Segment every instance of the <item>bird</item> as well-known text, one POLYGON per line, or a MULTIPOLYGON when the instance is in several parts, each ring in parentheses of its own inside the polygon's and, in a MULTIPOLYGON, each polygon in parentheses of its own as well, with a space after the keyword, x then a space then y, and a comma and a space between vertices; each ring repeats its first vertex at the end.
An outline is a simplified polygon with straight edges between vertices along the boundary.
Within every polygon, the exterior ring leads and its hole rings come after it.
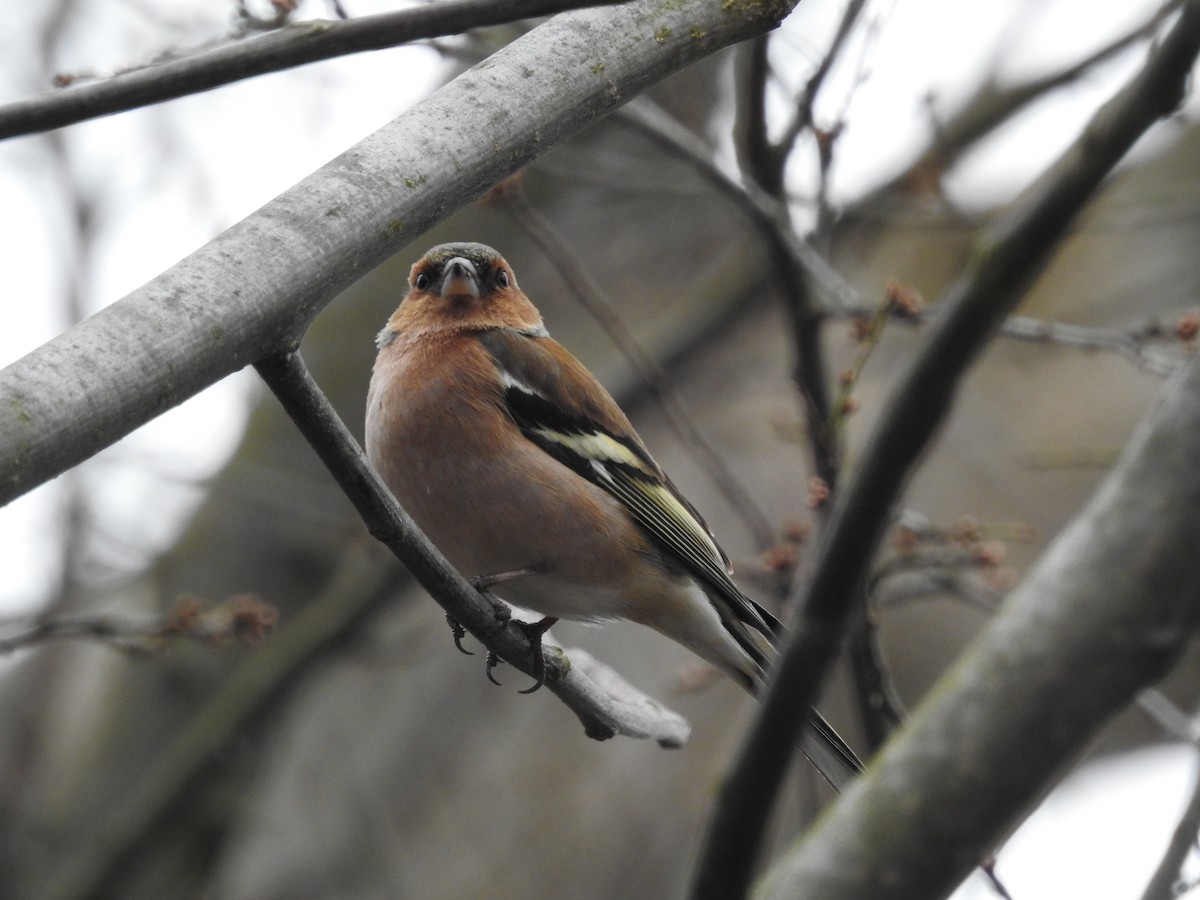
MULTIPOLYGON (((550 336, 538 310, 519 286, 511 266, 496 250, 482 243, 458 242, 433 246, 411 267, 407 293, 376 339, 377 353, 368 389, 364 439, 369 462, 399 503, 454 567, 509 602, 545 617, 528 630, 540 659, 540 634, 558 619, 593 622, 627 618, 678 642, 753 693, 761 689, 784 626, 734 584, 729 559, 698 512, 661 469, 614 398, 572 354, 550 336)), ((802 748, 828 782, 838 789, 862 769, 856 754, 814 708, 802 748)))

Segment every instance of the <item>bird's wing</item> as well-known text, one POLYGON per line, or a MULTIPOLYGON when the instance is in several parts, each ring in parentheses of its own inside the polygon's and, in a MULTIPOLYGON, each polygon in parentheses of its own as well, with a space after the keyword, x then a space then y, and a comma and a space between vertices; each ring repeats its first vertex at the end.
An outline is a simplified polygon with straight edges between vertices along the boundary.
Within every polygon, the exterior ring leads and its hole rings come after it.
POLYGON ((503 400, 514 421, 527 438, 573 471, 617 498, 635 522, 661 547, 665 548, 686 570, 722 597, 732 609, 717 609, 731 626, 730 617, 770 637, 778 631, 779 623, 744 595, 729 577, 729 562, 700 515, 679 492, 652 458, 625 415, 604 388, 568 351, 547 336, 507 329, 493 329, 478 334, 479 341, 495 361, 503 387, 503 400))

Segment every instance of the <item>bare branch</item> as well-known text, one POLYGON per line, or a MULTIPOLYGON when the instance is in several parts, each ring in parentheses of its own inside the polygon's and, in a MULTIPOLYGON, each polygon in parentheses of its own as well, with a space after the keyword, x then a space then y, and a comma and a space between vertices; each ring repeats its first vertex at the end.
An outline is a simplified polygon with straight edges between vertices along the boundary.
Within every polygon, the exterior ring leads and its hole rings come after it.
POLYGON ((1167 849, 1142 895, 1142 900, 1174 900, 1182 895, 1177 889, 1182 868, 1189 855, 1195 848, 1200 830, 1200 777, 1196 777, 1189 800, 1172 836, 1167 849))
POLYGON ((313 317, 343 288, 468 201, 665 76, 714 51, 774 26, 791 7, 787 2, 689 5, 636 0, 627 5, 561 14, 514 41, 138 290, 0 371, 0 505, 78 463, 150 419, 238 369, 296 344, 313 317))
POLYGON ((438 3, 353 19, 305 21, 260 36, 174 58, 120 74, 105 80, 56 91, 0 106, 0 139, 39 132, 200 92, 252 77, 350 54, 388 48, 416 40, 449 35, 476 28, 583 7, 616 4, 625 0, 448 0, 438 3))
MULTIPOLYGON (((1112 715, 1167 672, 1200 627, 1200 555, 1193 553, 1200 531, 1200 359, 1195 359, 1169 384, 1147 420, 1136 430, 1120 462, 1086 507, 1059 536, 950 673, 929 694, 864 778, 770 874, 755 896, 764 899, 796 896, 800 884, 811 894, 847 900, 945 896, 1038 801, 1066 765, 1112 715)), ((1200 47, 1200 18, 1192 24, 1200 47)))
POLYGON ((1125 328, 1108 328, 1057 322, 1023 316, 1009 316, 1001 326, 1001 334, 1006 337, 1025 341, 1055 344, 1086 349, 1099 349, 1122 354, 1145 372, 1164 377, 1177 370, 1184 358, 1184 353, 1171 354, 1156 352, 1152 344, 1168 339, 1183 347, 1178 327, 1171 333, 1157 320, 1141 323, 1125 328))
MULTIPOLYGON (((1071 222, 1115 164, 1151 125, 1177 108, 1200 46, 1200 1, 1191 0, 1169 34, 1151 54, 1141 72, 1099 110, 1081 136, 1045 174, 1023 202, 981 236, 967 271, 948 289, 941 303, 948 311, 931 330, 875 429, 852 481, 839 497, 810 582, 804 586, 788 644, 734 773, 724 785, 717 812, 707 837, 693 896, 703 899, 744 895, 766 821, 794 745, 829 664, 839 650, 856 595, 882 537, 889 515, 916 463, 952 405, 960 378, 1056 249, 1071 222)), ((971 864, 990 849, 984 845, 972 856, 954 856, 971 864)))
POLYGON ((831 485, 836 477, 838 452, 829 425, 829 403, 818 344, 819 319, 825 310, 857 305, 859 296, 813 247, 796 235, 788 221, 788 210, 780 198, 772 197, 752 180, 739 183, 714 166, 711 154, 702 141, 645 98, 625 109, 622 118, 691 165, 736 206, 764 240, 778 272, 784 307, 790 320, 797 349, 795 378, 806 404, 805 413, 812 442, 816 474, 831 485))
POLYGON ((1200 748, 1200 717, 1189 717, 1158 688, 1151 688, 1138 696, 1138 706, 1143 713, 1161 729, 1163 733, 1171 739, 1192 744, 1200 748))
MULTIPOLYGON (((817 476, 832 490, 836 483, 840 467, 840 449, 837 435, 831 427, 831 409, 820 335, 819 303, 813 288, 810 267, 801 263, 785 242, 789 234, 796 241, 786 209, 773 217, 772 228, 764 230, 779 293, 791 326, 795 355, 793 378, 800 392, 807 422, 813 468, 817 476)), ((738 155, 745 183, 754 184, 762 195, 782 207, 785 196, 784 172, 791 145, 772 144, 767 133, 766 110, 766 86, 769 73, 769 38, 765 36, 739 49, 742 70, 738 79, 738 155)))
POLYGON ((182 597, 167 618, 141 620, 112 616, 78 616, 58 618, 45 618, 13 628, 14 623, 8 623, 11 632, 0 635, 0 655, 51 641, 68 638, 94 640, 135 655, 146 655, 158 652, 173 640, 188 639, 218 646, 234 638, 257 644, 274 626, 278 612, 254 595, 238 595, 220 604, 205 604, 193 597, 182 597))
POLYGON ((1010 85, 1002 85, 987 80, 947 121, 939 122, 932 144, 901 173, 853 204, 855 211, 869 207, 882 196, 899 189, 923 190, 939 183, 941 176, 971 149, 1034 102, 1052 91, 1075 82, 1093 69, 1136 43, 1151 38, 1163 23, 1181 4, 1181 0, 1168 0, 1143 23, 1078 61, 1058 71, 1010 85))
POLYGON ((804 268, 812 282, 824 314, 864 307, 861 294, 810 245, 801 239, 788 224, 788 210, 783 202, 766 194, 756 183, 736 181, 713 163, 711 149, 698 137, 647 98, 643 97, 621 110, 620 118, 686 162, 734 205, 770 247, 777 245, 792 258, 792 264, 804 268))
MULTIPOLYGON (((1193 350, 1196 336, 1195 326, 1200 323, 1200 317, 1193 311, 1181 311, 1175 323, 1169 326, 1157 317, 1120 327, 1090 326, 1020 315, 1007 316, 999 327, 998 336, 1020 341, 1118 353, 1143 371, 1163 378, 1175 372, 1193 350)), ((932 324, 946 313, 942 307, 922 309, 893 316, 892 320, 911 326, 932 324)), ((835 314, 853 320, 873 313, 866 305, 835 314)))
POLYGON ((765 35, 739 47, 736 52, 735 84, 736 102, 735 144, 740 168, 747 174, 755 178, 767 194, 778 198, 783 188, 783 159, 778 148, 769 139, 766 105, 767 101, 767 86, 770 76, 769 53, 770 37, 765 35))
MULTIPOLYGON (((359 512, 373 535, 389 548, 447 613, 498 656, 535 678, 539 670, 527 634, 509 622, 508 608, 488 595, 474 590, 419 530, 370 467, 361 449, 309 374, 298 354, 288 354, 257 364, 258 371, 359 512)), ((560 697, 579 718, 588 736, 600 741, 617 735, 654 738, 664 747, 678 747, 686 741, 690 728, 681 717, 621 682, 621 690, 611 697, 560 651, 548 645, 542 648, 546 687, 560 697)))
POLYGON ((804 90, 797 103, 797 112, 779 142, 782 152, 790 152, 795 142, 804 130, 813 125, 813 106, 829 72, 840 55, 862 11, 866 4, 866 0, 849 0, 830 45, 817 67, 805 84, 804 90))
POLYGON ((289 692, 305 683, 300 675, 362 627, 385 601, 394 597, 396 571, 389 559, 386 566, 380 563, 381 556, 366 554, 365 543, 350 547, 333 578, 315 600, 283 626, 275 639, 243 659, 166 747, 158 752, 142 777, 107 813, 102 825, 51 874, 49 888, 39 895, 45 898, 72 898, 113 896, 113 885, 151 843, 146 836, 161 828, 197 787, 210 763, 229 743, 255 724, 261 724, 289 692))

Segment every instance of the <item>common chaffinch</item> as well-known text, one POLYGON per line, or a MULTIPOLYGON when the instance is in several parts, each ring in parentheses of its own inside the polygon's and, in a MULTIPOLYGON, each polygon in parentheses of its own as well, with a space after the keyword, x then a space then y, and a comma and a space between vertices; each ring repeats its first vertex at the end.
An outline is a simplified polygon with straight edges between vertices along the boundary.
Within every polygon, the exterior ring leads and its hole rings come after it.
MULTIPOLYGON (((550 337, 536 308, 519 287, 510 265, 493 248, 477 243, 451 243, 433 247, 411 269, 408 294, 377 337, 378 353, 368 391, 365 450, 376 471, 418 525, 460 571, 497 586, 503 599, 543 615, 537 635, 558 618, 593 622, 620 618, 642 623, 685 646, 753 692, 763 682, 769 655, 781 632, 781 623, 734 585, 728 560, 704 521, 657 464, 614 399, 576 358, 550 337)), ((812 710, 812 738, 803 749, 835 788, 860 769, 856 756, 819 714, 812 710)))

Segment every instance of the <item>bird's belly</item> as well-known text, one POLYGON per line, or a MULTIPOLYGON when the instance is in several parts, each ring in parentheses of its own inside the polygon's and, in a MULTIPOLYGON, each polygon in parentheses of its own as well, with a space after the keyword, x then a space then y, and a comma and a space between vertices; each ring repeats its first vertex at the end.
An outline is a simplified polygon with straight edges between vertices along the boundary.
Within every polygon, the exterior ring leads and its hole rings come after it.
POLYGON ((586 583, 549 574, 538 574, 515 579, 495 586, 490 592, 510 603, 545 616, 577 621, 598 622, 626 617, 629 611, 626 596, 619 587, 586 583))
POLYGON ((639 593, 637 581, 645 569, 644 540, 617 500, 565 468, 530 443, 525 460, 510 460, 461 455, 447 468, 444 457, 437 465, 423 466, 424 453, 410 456, 406 466, 392 466, 383 473, 395 496, 420 527, 464 576, 492 576, 532 567, 537 573, 507 580, 491 589, 497 596, 544 615, 581 620, 598 620, 629 617, 630 594, 639 593), (563 493, 563 478, 570 487, 570 504, 563 493), (457 477, 448 479, 438 476, 449 468, 457 477))

